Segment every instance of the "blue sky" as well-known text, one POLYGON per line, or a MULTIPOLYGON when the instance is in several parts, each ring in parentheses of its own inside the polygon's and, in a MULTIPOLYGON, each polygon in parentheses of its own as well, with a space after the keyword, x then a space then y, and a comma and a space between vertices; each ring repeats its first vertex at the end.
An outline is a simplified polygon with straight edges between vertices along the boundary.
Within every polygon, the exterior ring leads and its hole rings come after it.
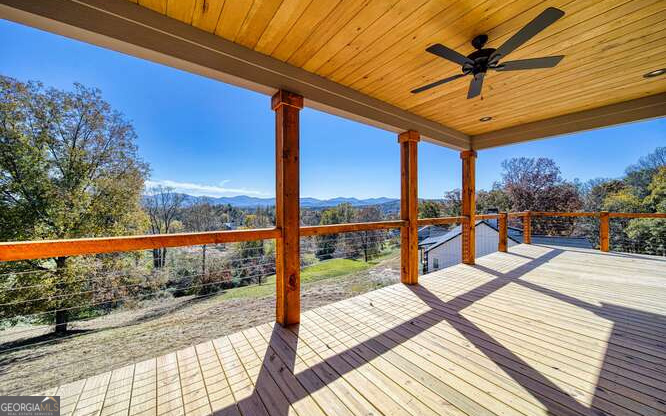
MULTIPOLYGON (((0 74, 23 80, 38 80, 49 86, 70 90, 74 82, 100 88, 105 99, 132 121, 137 131, 140 156, 151 165, 151 181, 166 184, 192 194, 270 196, 274 195, 274 119, 267 96, 6 21, 0 19, 0 74)), ((399 198, 399 151, 395 134, 306 108, 302 113, 301 154, 301 196, 321 198, 351 196, 361 198, 386 196, 399 198)), ((477 163, 477 188, 488 189, 499 177, 501 160, 519 156, 552 158, 560 165, 564 178, 586 180, 599 177, 620 177, 627 166, 657 147, 666 145, 666 118, 511 146, 481 151, 477 163)), ((419 149, 419 197, 438 198, 446 191, 460 186, 460 161, 457 151, 422 142, 419 149)))

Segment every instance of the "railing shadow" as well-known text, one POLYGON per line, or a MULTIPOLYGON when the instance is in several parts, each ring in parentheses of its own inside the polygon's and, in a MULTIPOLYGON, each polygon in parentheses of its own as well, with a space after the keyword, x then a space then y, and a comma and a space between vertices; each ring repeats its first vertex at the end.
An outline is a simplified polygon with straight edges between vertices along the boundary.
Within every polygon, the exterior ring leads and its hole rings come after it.
MULTIPOLYGON (((611 368, 616 368, 617 362, 611 363, 610 357, 620 357, 624 359, 622 366, 622 378, 643 381, 645 390, 658 391, 659 388, 649 384, 650 377, 645 377, 646 373, 650 373, 657 381, 661 375, 666 376, 666 359, 660 358, 666 354, 666 342, 654 340, 654 336, 666 336, 664 332, 664 315, 654 313, 618 305, 602 302, 600 306, 549 288, 513 276, 507 280, 529 289, 535 291, 592 313, 612 323, 612 327, 609 336, 605 342, 606 348, 597 378, 597 382, 590 407, 598 409, 608 405, 609 401, 614 403, 626 400, 625 395, 618 393, 613 389, 608 389, 609 384, 608 380, 614 380, 618 378, 617 369, 611 372, 611 368), (651 363, 642 360, 639 356, 645 357, 645 351, 656 351, 655 355, 651 357, 651 363), (632 322, 640 321, 640 331, 633 331, 629 337, 625 330, 635 328, 632 322), (640 333, 651 334, 651 337, 640 336, 640 333), (624 345, 627 341, 631 341, 631 348, 624 345)), ((659 409, 666 414, 666 400, 653 396, 650 408, 635 402, 635 412, 650 414, 654 413, 654 409, 659 409)), ((490 268, 478 264, 472 267, 501 279, 507 279, 507 275, 513 275, 513 271, 506 273, 500 273, 490 268)))
MULTIPOLYGON (((309 395, 296 380, 294 369, 296 357, 298 334, 298 325, 294 325, 289 330, 276 324, 273 328, 259 372, 256 379, 253 394, 235 403, 242 415, 289 415, 290 405, 309 395), (276 382, 280 382, 281 377, 288 380, 282 380, 283 392, 288 392, 286 397, 275 394, 276 382), (291 389, 283 388, 290 385, 291 389)), ((232 406, 215 412, 214 415, 227 415, 236 414, 232 406)))
MULTIPOLYGON (((409 286, 409 290, 431 308, 422 314, 364 341, 354 348, 366 349, 365 361, 370 361, 441 322, 447 322, 501 368, 508 375, 533 396, 553 415, 600 415, 599 411, 583 405, 522 359, 460 313, 468 306, 513 282, 521 283, 520 278, 526 273, 558 256, 564 250, 554 249, 506 273, 501 273, 482 266, 472 266, 496 277, 495 278, 446 302, 422 286, 409 286), (418 327, 413 324, 416 320, 420 321, 418 327)), ((251 396, 241 400, 236 404, 243 414, 266 414, 282 416, 288 414, 292 404, 343 376, 347 372, 333 369, 335 360, 339 360, 344 352, 328 358, 294 375, 293 371, 299 337, 286 333, 299 330, 275 325, 260 372, 256 379, 254 391, 251 396), (275 382, 274 362, 279 355, 281 370, 298 379, 320 380, 314 384, 309 383, 310 389, 288 390, 287 396, 277 401, 271 392, 275 382), (263 402, 263 411, 257 412, 257 406, 263 402)), ((545 288, 542 292, 582 307, 589 306, 545 288)), ((233 409, 226 408, 217 413, 226 414, 233 409)), ((537 291, 543 289, 535 285, 530 286, 537 291)))
MULTIPOLYGON (((661 257, 658 255, 650 254, 630 253, 617 251, 613 251, 611 246, 611 251, 602 253, 605 256, 618 257, 643 260, 649 259, 650 261, 661 262, 666 262, 666 257, 661 257)), ((583 249, 572 247, 574 248, 568 248, 567 251, 585 254, 597 255, 601 253, 595 249, 583 249)), ((542 245, 533 243, 533 245, 537 245, 546 247, 551 248, 550 246, 542 245)))

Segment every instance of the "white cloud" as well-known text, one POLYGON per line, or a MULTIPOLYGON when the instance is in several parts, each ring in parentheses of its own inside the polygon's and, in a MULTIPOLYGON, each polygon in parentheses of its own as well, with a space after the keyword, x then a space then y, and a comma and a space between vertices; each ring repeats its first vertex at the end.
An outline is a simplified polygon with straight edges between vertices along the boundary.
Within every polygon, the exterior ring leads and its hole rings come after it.
POLYGON ((241 195, 256 196, 270 196, 264 192, 243 188, 232 188, 223 186, 231 181, 227 180, 223 180, 217 185, 198 184, 196 183, 182 182, 170 180, 148 180, 145 184, 147 190, 149 191, 151 187, 162 186, 172 188, 177 192, 195 196, 208 196, 212 197, 231 196, 241 195))

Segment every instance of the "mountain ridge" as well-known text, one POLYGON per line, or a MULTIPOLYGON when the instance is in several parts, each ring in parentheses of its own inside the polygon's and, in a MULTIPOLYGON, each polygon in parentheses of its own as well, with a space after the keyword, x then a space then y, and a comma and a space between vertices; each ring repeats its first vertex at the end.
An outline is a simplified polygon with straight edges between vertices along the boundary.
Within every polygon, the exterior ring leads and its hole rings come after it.
MULTIPOLYGON (((189 206, 199 203, 207 202, 213 205, 230 205, 241 208, 253 208, 271 206, 275 206, 275 198, 264 198, 241 195, 228 197, 195 196, 183 193, 181 194, 184 198, 184 205, 189 206)), ((321 199, 309 197, 304 197, 300 199, 300 207, 311 208, 323 208, 336 206, 343 203, 348 203, 355 207, 364 206, 390 204, 400 200, 399 199, 386 197, 370 198, 361 199, 352 197, 338 197, 327 199, 321 199)))

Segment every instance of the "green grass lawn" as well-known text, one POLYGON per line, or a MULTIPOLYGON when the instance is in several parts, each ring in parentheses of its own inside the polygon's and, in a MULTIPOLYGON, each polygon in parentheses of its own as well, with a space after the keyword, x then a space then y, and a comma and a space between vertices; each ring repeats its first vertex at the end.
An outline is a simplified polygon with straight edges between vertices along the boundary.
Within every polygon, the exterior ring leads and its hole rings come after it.
MULTIPOLYGON (((302 285, 322 280, 344 276, 365 270, 377 264, 382 259, 376 259, 366 262, 360 260, 344 259, 341 258, 337 259, 325 260, 310 266, 304 267, 301 272, 301 283, 302 285)), ((266 296, 275 292, 275 275, 266 278, 265 284, 257 285, 252 285, 226 290, 220 297, 221 300, 228 299, 266 296)))

